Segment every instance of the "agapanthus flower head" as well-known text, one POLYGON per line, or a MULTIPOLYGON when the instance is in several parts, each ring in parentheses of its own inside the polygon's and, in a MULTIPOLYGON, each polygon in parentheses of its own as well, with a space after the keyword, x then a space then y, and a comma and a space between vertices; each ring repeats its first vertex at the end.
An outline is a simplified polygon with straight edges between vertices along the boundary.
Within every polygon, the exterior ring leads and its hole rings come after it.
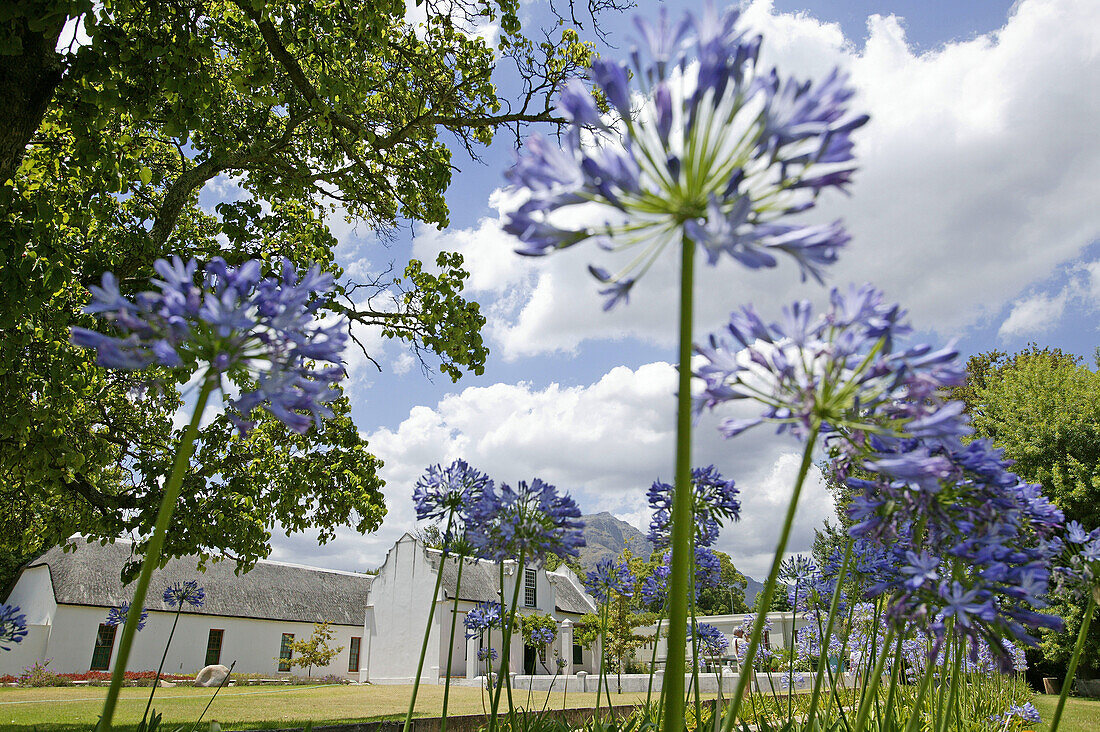
POLYGON ((664 563, 654 568, 653 572, 644 578, 639 588, 639 593, 644 605, 651 608, 663 606, 667 598, 668 582, 671 571, 669 563, 670 553, 666 553, 664 563))
POLYGON ((478 660, 483 662, 486 661, 494 661, 498 658, 498 653, 496 649, 491 647, 483 647, 478 650, 478 660))
POLYGON ((1002 715, 993 715, 990 720, 996 722, 1002 725, 1007 725, 1013 718, 1024 724, 1037 724, 1041 722, 1041 715, 1031 702, 1027 702, 1022 705, 1011 705, 1002 715))
POLYGON ((467 521, 467 539, 480 557, 498 562, 523 556, 526 561, 539 562, 551 554, 562 557, 579 555, 579 548, 585 545, 580 510, 570 496, 558 492, 557 488, 536 478, 529 483, 521 480, 513 490, 508 484, 501 484, 499 490, 490 485, 482 491, 480 499, 471 507, 467 521))
POLYGON ((440 465, 429 466, 416 484, 413 495, 418 520, 448 520, 452 529, 464 527, 470 508, 476 504, 485 490, 492 490, 493 482, 483 473, 473 468, 463 460, 456 460, 445 468, 440 465))
POLYGON ((697 623, 693 632, 692 624, 688 622, 687 631, 688 643, 697 642, 701 655, 712 657, 724 655, 730 644, 729 640, 717 627, 707 623, 697 623))
POLYGON ((29 633, 25 614, 21 613, 19 606, 0 604, 0 648, 6 651, 12 649, 9 644, 20 643, 29 633))
MULTIPOLYGON (((692 508, 696 529, 694 542, 697 547, 711 546, 717 540, 720 528, 729 520, 740 520, 739 490, 735 487, 735 481, 725 479, 713 465, 692 470, 693 503, 692 508)), ((654 482, 648 491, 649 504, 654 511, 650 524, 648 538, 656 547, 661 548, 669 545, 671 534, 671 520, 674 490, 671 485, 658 480, 654 482)))
POLYGON ((633 596, 636 579, 625 561, 620 562, 611 557, 606 557, 597 562, 594 570, 588 572, 583 584, 588 591, 598 603, 605 603, 610 601, 614 594, 628 598, 633 596))
POLYGON ((869 285, 832 290, 829 309, 815 316, 809 302, 797 302, 785 309, 782 323, 766 324, 750 306, 732 314, 725 333, 712 335, 708 344, 698 349, 707 361, 697 372, 707 385, 696 407, 712 409, 731 401, 752 400, 764 406, 760 417, 724 420, 720 429, 730 438, 764 422, 802 438, 816 424, 825 430, 860 435, 867 433, 902 433, 912 435, 962 435, 968 431, 961 403, 944 401, 940 390, 963 383, 965 372, 953 347, 936 350, 923 344, 898 350, 895 340, 911 332, 898 305, 886 303, 882 293, 869 285))
POLYGON ((163 592, 163 601, 171 607, 179 606, 183 608, 184 603, 196 608, 203 606, 205 598, 205 591, 194 579, 182 582, 177 582, 169 586, 163 592))
POLYGON ((548 627, 539 627, 531 631, 529 637, 530 645, 537 646, 553 643, 556 637, 556 632, 552 629, 548 627))
MULTIPOLYGON (((117 607, 112 607, 109 611, 105 624, 111 626, 125 625, 130 608, 130 603, 125 601, 117 607)), ((148 616, 148 610, 142 609, 137 625, 137 631, 141 631, 145 626, 148 616)))
POLYGON ((1061 514, 1031 485, 1024 483, 1008 469, 1011 463, 985 439, 964 444, 954 436, 914 438, 871 437, 859 465, 870 478, 847 478, 852 494, 848 512, 853 519, 852 535, 878 544, 886 552, 872 592, 890 594, 889 616, 896 622, 919 622, 924 629, 940 635, 949 628, 959 637, 988 643, 991 653, 1007 663, 1001 640, 1035 643, 1035 629, 1060 627, 1059 619, 1039 612, 1045 605, 1053 558, 1065 542, 1054 542, 1061 514))
POLYGON ((157 260, 153 266, 162 279, 152 280, 157 291, 142 292, 132 299, 121 295, 117 278, 110 272, 103 274, 101 285, 91 287, 93 299, 84 310, 110 322, 118 335, 109 335, 76 326, 71 331, 72 344, 95 349, 100 366, 135 371, 155 364, 187 374, 203 369, 209 379, 225 375, 243 391, 229 402, 236 412, 232 417, 241 429, 248 429, 251 410, 261 406, 298 433, 332 414, 325 404, 337 396, 334 386, 344 375, 341 356, 347 337, 347 321, 324 322, 316 316, 334 282, 332 276, 314 267, 300 278, 291 261, 283 259, 281 274, 261 278, 261 263, 255 259, 233 268, 220 258, 211 259, 201 273, 194 259, 186 263, 178 258, 157 260))
POLYGON ((503 615, 501 603, 497 602, 485 601, 478 604, 467 612, 464 622, 467 639, 478 637, 484 632, 493 628, 501 628, 503 615))
MULTIPOLYGON (((754 668, 761 668, 776 654, 765 644, 761 643, 758 648, 753 663, 754 668)), ((752 615, 745 616, 739 629, 740 635, 746 639, 751 637, 756 618, 752 615)), ((749 643, 740 643, 737 649, 737 660, 743 664, 747 655, 749 643)), ((771 631, 771 622, 766 617, 761 628, 761 634, 771 631)))
POLYGON ((818 277, 849 238, 839 222, 817 226, 788 218, 813 207, 820 192, 827 188, 845 189, 854 171, 851 132, 866 122, 868 117, 849 113, 848 103, 853 92, 844 76, 836 71, 819 85, 782 80, 776 70, 760 70, 757 61, 762 39, 741 27, 738 9, 672 23, 663 10, 657 25, 638 19, 642 42, 626 64, 600 57, 593 61, 589 81, 614 107, 611 116, 601 115, 591 90, 577 79, 563 85, 558 108, 572 123, 559 144, 537 135, 530 136, 508 175, 513 189, 527 198, 507 219, 504 229, 521 240, 521 254, 540 255, 591 239, 612 250, 639 249, 625 268, 614 274, 594 265, 589 271, 606 286, 607 308, 625 299, 633 285, 667 246, 679 246, 685 236, 701 247, 712 265, 724 254, 750 269, 774 267, 783 254, 792 258, 805 276, 818 277))

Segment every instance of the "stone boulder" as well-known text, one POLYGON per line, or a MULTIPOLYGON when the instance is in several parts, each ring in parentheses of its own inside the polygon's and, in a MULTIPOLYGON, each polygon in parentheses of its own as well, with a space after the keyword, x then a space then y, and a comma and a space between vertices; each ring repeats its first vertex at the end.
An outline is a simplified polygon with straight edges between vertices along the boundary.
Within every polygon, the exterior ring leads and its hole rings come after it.
POLYGON ((195 686, 202 687, 217 687, 221 685, 229 673, 229 669, 223 665, 212 665, 204 667, 196 676, 195 681, 195 686))

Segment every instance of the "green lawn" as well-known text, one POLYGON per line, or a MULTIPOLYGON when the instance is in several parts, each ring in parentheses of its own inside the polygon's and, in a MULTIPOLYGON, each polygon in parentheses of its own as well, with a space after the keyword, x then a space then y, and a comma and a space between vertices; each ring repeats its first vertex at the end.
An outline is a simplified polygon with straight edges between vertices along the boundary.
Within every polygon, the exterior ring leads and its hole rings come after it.
MULTIPOLYGON (((411 686, 277 687, 231 687, 222 691, 204 719, 217 721, 231 729, 257 729, 302 726, 306 721, 338 723, 402 717, 406 712, 411 686)), ((22 732, 84 732, 96 721, 106 689, 100 686, 32 689, 0 688, 0 729, 22 732)), ((183 687, 159 689, 154 707, 163 713, 165 724, 177 725, 194 722, 211 696, 210 690, 183 687)), ((1100 732, 1100 700, 1069 698, 1059 732, 1100 732)), ((132 730, 142 713, 149 689, 127 688, 123 689, 116 718, 120 731, 132 730)), ((477 688, 452 687, 449 709, 456 715, 481 713, 483 697, 477 688)), ((443 687, 429 686, 420 689, 416 716, 437 716, 441 708, 443 687)), ((594 707, 595 694, 553 692, 550 698, 551 707, 594 707)), ((1057 701, 1055 696, 1040 695, 1033 700, 1044 720, 1035 732, 1046 732, 1057 701)), ((644 701, 644 694, 612 695, 616 705, 644 701)), ((541 708, 546 693, 533 692, 531 706, 541 708)), ((527 692, 516 692, 517 706, 527 706, 527 692)))
MULTIPOLYGON (((306 721, 335 723, 404 717, 412 686, 352 686, 330 687, 300 686, 278 687, 246 686, 223 689, 203 720, 214 720, 233 729, 257 729, 302 726, 306 721)), ((106 691, 104 687, 27 688, 0 688, 0 729, 7 730, 50 732, 86 731, 97 720, 106 691)), ((211 696, 211 690, 183 687, 158 689, 153 708, 164 714, 163 724, 194 723, 211 696)), ((149 688, 123 688, 115 718, 119 730, 132 729, 140 719, 149 693, 149 688)), ((482 713, 482 694, 476 687, 451 687, 449 712, 457 715, 482 713)), ((426 686, 419 689, 416 716, 438 716, 441 710, 443 686, 426 686)), ((595 705, 595 694, 552 692, 549 706, 590 707, 595 705)), ((611 695, 615 704, 628 704, 645 700, 644 694, 611 695)), ((532 692, 532 707, 541 708, 547 693, 532 692)), ((527 706, 527 692, 516 691, 516 706, 527 706)))
MULTIPOLYGON (((1059 727, 1059 732, 1097 732, 1100 728, 1100 699, 1088 699, 1069 697, 1059 727)), ((1033 702, 1041 714, 1042 724, 1037 728, 1041 732, 1047 732, 1058 700, 1058 696, 1050 695, 1038 695, 1033 702)))

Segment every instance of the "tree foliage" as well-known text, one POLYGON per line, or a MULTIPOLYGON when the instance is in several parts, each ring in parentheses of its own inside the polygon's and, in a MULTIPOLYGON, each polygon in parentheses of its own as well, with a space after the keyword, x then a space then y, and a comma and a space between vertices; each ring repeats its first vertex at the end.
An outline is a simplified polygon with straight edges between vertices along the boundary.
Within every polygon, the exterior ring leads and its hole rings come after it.
MULTIPOLYGON (((97 327, 81 310, 103 271, 117 273, 124 295, 146 288, 156 257, 261 259, 269 269, 285 256, 301 267, 316 262, 337 276, 341 288, 323 313, 346 315, 364 357, 379 365, 368 332, 402 342, 422 364, 456 380, 465 372, 481 373, 487 354, 478 304, 462 297, 466 274, 460 254, 442 253, 434 263, 384 264, 370 273, 345 273, 336 260, 332 225, 343 219, 382 241, 407 219, 443 226, 449 222, 444 195, 454 169, 452 147, 473 153, 499 130, 557 120, 551 99, 559 83, 589 61, 591 50, 569 23, 536 43, 520 31, 517 0, 458 0, 423 5, 423 23, 408 23, 405 3, 392 0, 362 4, 228 0, 93 3, 88 0, 21 0, 0 10, 0 95, 11 103, 0 104, 0 285, 6 299, 0 317, 0 496, 7 504, 0 543, 3 564, 12 566, 77 532, 94 539, 113 539, 123 532, 146 537, 175 430, 173 415, 185 402, 178 385, 166 373, 116 374, 97 367, 93 355, 68 343, 70 326, 97 327), (520 98, 514 103, 500 96, 493 74, 505 66, 519 80, 520 98), (471 30, 476 22, 501 28, 496 49, 471 30), (198 203, 204 189, 222 198, 213 208, 198 203)), ((299 439, 268 420, 249 438, 233 437, 220 419, 205 427, 164 559, 187 553, 234 558, 242 570, 266 554, 273 520, 290 531, 318 530, 322 541, 346 523, 366 532, 378 526, 383 510, 376 460, 351 424, 345 402, 321 431, 299 439)))
POLYGON ((714 551, 720 562, 720 578, 718 586, 702 588, 699 592, 699 596, 696 602, 696 609, 697 615, 714 615, 747 612, 749 608, 745 599, 745 593, 747 581, 744 575, 737 570, 728 554, 720 551, 714 551))
MULTIPOLYGON (((1024 480, 1041 484, 1043 493, 1062 509, 1068 521, 1077 520, 1089 529, 1100 526, 1100 371, 1088 367, 1080 358, 1055 348, 1033 346, 1012 355, 996 350, 975 355, 968 360, 967 382, 954 395, 965 402, 977 437, 989 438, 1015 462, 1012 469, 1024 480)), ((1065 619, 1066 627, 1062 633, 1044 632, 1042 648, 1046 661, 1067 663, 1084 615, 1084 599, 1054 598, 1049 610, 1065 619)), ((1079 671, 1086 675, 1100 674, 1100 624, 1092 625, 1079 671)))
POLYGON ((307 676, 311 675, 312 666, 325 667, 343 650, 342 646, 333 648, 329 644, 333 638, 334 632, 329 626, 329 621, 322 621, 314 624, 314 629, 311 635, 307 638, 296 640, 290 643, 291 657, 287 662, 291 667, 307 668, 307 676))

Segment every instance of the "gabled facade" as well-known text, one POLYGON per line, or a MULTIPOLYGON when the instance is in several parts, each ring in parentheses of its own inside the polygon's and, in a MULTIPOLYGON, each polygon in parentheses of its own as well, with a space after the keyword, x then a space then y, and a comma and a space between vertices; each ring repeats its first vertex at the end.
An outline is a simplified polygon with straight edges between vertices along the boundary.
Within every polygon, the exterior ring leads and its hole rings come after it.
POLYGON ((556 670, 555 659, 560 656, 567 662, 563 673, 594 672, 598 664, 598 652, 573 645, 573 626, 585 614, 597 610, 576 577, 566 566, 552 572, 533 565, 518 567, 514 561, 503 564, 503 585, 499 565, 483 561, 465 561, 459 582, 458 562, 453 558, 443 559, 440 551, 428 548, 408 533, 394 545, 369 590, 363 631, 364 663, 360 673, 361 681, 375 683, 410 683, 414 678, 433 593, 441 567, 443 572, 436 613, 428 635, 428 652, 420 678, 431 683, 446 676, 448 652, 453 625, 454 639, 451 661, 451 677, 473 678, 485 674, 485 664, 477 662, 479 647, 490 644, 500 654, 502 641, 499 630, 484 638, 465 639, 465 614, 479 602, 500 602, 502 589, 507 607, 519 582, 519 615, 536 613, 552 616, 558 623, 558 634, 553 646, 543 649, 525 649, 518 630, 513 636, 509 653, 509 668, 516 673, 553 674, 556 670), (458 594, 457 613, 453 603, 458 594))

